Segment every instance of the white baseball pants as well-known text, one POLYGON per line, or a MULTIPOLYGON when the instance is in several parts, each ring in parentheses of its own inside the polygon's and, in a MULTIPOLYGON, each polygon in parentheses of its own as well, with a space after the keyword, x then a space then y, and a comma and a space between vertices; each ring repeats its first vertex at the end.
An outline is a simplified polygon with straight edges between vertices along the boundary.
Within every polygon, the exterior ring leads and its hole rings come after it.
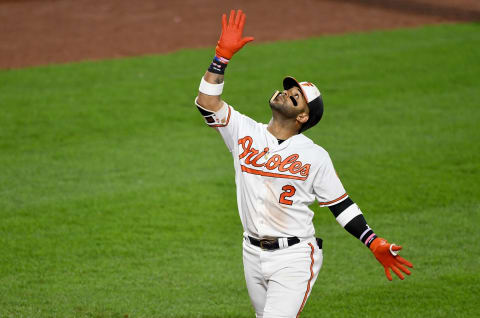
POLYGON ((244 239, 243 246, 243 260, 246 283, 251 301, 255 309, 257 318, 295 318, 299 316, 309 296, 322 265, 323 255, 316 242, 314 237, 289 247, 272 251, 263 250, 244 239))

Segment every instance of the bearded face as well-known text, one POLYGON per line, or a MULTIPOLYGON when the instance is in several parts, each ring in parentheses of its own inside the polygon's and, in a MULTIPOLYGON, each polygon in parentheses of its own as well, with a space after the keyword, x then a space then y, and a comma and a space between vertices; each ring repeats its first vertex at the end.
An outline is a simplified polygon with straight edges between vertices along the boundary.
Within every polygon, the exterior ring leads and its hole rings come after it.
POLYGON ((280 115, 285 118, 296 118, 300 113, 305 112, 308 106, 299 88, 297 87, 293 87, 282 92, 276 91, 271 98, 269 102, 272 112, 276 113, 280 115))

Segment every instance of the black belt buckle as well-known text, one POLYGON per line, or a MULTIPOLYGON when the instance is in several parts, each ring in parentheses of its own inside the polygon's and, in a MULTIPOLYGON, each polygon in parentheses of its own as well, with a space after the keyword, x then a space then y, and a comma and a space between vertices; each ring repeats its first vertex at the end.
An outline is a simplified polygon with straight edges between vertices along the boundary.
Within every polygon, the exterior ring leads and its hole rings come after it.
POLYGON ((271 250, 279 248, 275 246, 275 244, 276 242, 269 240, 265 239, 261 239, 263 240, 260 240, 260 248, 264 249, 265 250, 271 250))
POLYGON ((264 246, 265 241, 266 242, 268 241, 260 240, 260 248, 264 249, 268 249, 264 246))

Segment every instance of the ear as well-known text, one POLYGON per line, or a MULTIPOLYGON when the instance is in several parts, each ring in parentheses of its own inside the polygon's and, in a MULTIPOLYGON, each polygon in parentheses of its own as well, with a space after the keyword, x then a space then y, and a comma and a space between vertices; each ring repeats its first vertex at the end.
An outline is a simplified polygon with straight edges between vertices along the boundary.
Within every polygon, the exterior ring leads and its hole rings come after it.
POLYGON ((300 124, 303 124, 308 121, 309 117, 309 115, 307 113, 303 112, 299 114, 296 119, 300 124))

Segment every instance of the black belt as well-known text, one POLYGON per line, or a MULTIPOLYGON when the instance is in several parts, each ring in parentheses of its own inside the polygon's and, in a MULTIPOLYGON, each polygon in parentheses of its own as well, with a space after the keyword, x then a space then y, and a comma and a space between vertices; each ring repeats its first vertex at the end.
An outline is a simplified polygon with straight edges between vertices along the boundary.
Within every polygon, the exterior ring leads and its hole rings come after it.
MULTIPOLYGON (((279 249, 279 246, 278 239, 263 239, 261 240, 248 236, 248 238, 251 244, 266 250, 274 250, 279 249)), ((299 238, 297 237, 289 237, 288 239, 287 237, 288 246, 291 246, 296 244, 300 242, 299 238)), ((317 246, 318 244, 319 249, 322 249, 323 241, 321 238, 316 238, 317 246)))
MULTIPOLYGON (((275 250, 280 248, 279 244, 278 239, 258 239, 248 236, 248 238, 251 244, 266 250, 275 250)), ((297 237, 289 237, 288 236, 287 241, 288 246, 291 246, 296 244, 300 242, 300 239, 297 237)))

